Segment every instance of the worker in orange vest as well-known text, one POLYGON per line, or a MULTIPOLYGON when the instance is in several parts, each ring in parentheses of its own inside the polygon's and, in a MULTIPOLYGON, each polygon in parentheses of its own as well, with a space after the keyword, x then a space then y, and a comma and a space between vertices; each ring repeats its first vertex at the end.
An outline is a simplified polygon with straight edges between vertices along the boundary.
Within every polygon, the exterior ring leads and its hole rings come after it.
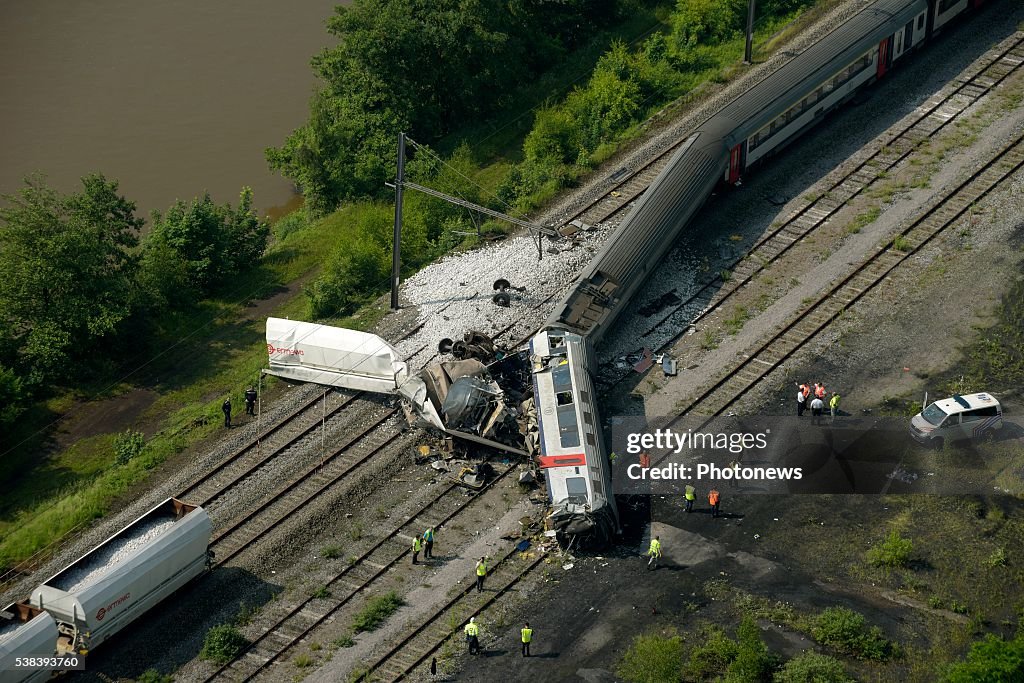
POLYGON ((816 383, 815 386, 815 397, 824 400, 827 393, 826 389, 824 384, 816 383))
POLYGON ((639 461, 641 468, 646 469, 650 468, 650 456, 647 451, 643 451, 639 457, 639 461))
POLYGON ((712 516, 716 518, 719 513, 720 495, 717 489, 712 489, 708 495, 708 499, 711 506, 712 512, 712 516))

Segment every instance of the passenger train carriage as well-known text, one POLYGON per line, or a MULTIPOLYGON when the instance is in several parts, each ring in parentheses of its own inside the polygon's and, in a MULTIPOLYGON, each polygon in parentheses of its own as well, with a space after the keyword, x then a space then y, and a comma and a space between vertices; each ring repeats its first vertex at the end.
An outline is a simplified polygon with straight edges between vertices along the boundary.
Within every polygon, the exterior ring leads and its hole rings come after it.
POLYGON ((607 457, 600 438, 601 430, 589 376, 590 345, 598 345, 648 276, 648 271, 656 267, 718 184, 738 184, 747 169, 783 147, 867 85, 886 75, 887 71, 958 16, 984 0, 878 0, 847 20, 786 64, 738 96, 710 118, 685 141, 555 309, 531 345, 535 355, 544 360, 535 377, 536 402, 542 407, 544 440, 542 464, 547 471, 552 504, 567 509, 586 498, 593 510, 609 508, 608 520, 616 520, 607 457))
POLYGON ((569 540, 578 534, 600 544, 611 540, 617 528, 617 511, 611 496, 610 473, 606 461, 601 427, 595 402, 596 396, 590 375, 590 351, 584 339, 578 335, 547 329, 530 340, 530 358, 539 434, 537 462, 546 475, 548 493, 553 510, 550 517, 556 528, 569 540))

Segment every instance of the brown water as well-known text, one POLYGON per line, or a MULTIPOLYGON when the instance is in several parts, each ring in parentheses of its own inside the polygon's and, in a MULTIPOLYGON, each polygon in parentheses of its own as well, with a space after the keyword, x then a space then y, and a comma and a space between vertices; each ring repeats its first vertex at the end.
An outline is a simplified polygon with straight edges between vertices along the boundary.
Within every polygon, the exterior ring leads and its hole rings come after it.
POLYGON ((46 172, 51 185, 65 191, 78 187, 78 177, 96 170, 120 181, 122 193, 139 204, 140 213, 167 208, 176 198, 189 199, 208 189, 216 201, 236 203, 242 184, 254 187, 256 205, 266 212, 295 198, 291 183, 268 169, 263 154, 264 147, 280 144, 288 133, 304 121, 315 80, 309 65, 310 57, 332 41, 323 24, 339 0, 252 0, 229 2, 205 0, 1 0, 0 15, 0 193, 8 194, 20 187, 22 177, 35 170, 46 172))

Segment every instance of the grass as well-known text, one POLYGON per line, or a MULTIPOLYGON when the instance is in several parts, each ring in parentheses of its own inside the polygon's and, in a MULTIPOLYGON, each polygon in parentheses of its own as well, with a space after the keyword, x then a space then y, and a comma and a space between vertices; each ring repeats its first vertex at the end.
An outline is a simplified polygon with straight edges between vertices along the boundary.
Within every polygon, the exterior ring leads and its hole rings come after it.
POLYGON ((913 544, 911 540, 901 537, 898 530, 893 529, 890 534, 885 540, 874 546, 867 553, 867 558, 872 566, 894 568, 908 566, 913 550, 913 544))
POLYGON ((683 642, 681 637, 677 635, 664 636, 655 633, 635 637, 615 672, 623 679, 632 683, 644 683, 662 681, 680 681, 683 671, 683 642))
POLYGON ((355 634, 377 630, 386 620, 405 603, 402 599, 394 590, 382 595, 370 599, 365 607, 356 614, 352 623, 352 632, 355 634))
POLYGON ((751 316, 749 311, 745 306, 739 305, 733 309, 732 314, 722 322, 728 335, 735 335, 741 330, 745 323, 751 316))
POLYGON ((336 559, 342 556, 342 547, 335 545, 330 545, 323 548, 320 553, 320 557, 327 559, 336 559))
POLYGON ((873 207, 865 211, 857 214, 851 222, 846 228, 846 234, 858 234, 863 228, 877 220, 881 212, 880 207, 873 207))

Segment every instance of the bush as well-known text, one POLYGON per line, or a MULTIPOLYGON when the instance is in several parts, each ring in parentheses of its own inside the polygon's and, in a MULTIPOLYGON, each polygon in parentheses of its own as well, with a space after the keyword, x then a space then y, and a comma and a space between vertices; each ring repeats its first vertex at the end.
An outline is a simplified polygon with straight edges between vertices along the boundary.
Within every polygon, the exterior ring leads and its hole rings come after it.
POLYGON ((753 618, 745 614, 737 632, 738 654, 729 666, 725 679, 726 683, 747 683, 770 680, 772 671, 777 665, 777 658, 770 654, 761 636, 760 630, 753 618))
POLYGON ((617 669, 618 676, 631 683, 660 683, 664 681, 679 681, 683 668, 683 648, 682 639, 678 636, 666 637, 654 634, 635 636, 632 644, 625 654, 617 669))
POLYGON ((0 363, 0 427, 12 423, 25 410, 27 398, 21 379, 13 370, 6 368, 0 363))
POLYGON ((781 670, 776 673, 773 679, 774 683, 852 683, 854 679, 848 676, 841 662, 832 657, 811 651, 807 651, 788 661, 781 670))
POLYGON ((234 625, 223 624, 212 628, 207 633, 200 654, 200 658, 221 665, 231 662, 248 646, 249 642, 234 625))
POLYGON ((129 429, 117 435, 114 440, 113 448, 116 458, 116 464, 123 465, 139 454, 145 446, 145 438, 142 433, 129 429))
POLYGON ((810 633, 818 643, 830 646, 841 652, 858 658, 879 661, 885 661, 895 654, 893 644, 885 639, 881 629, 876 626, 869 628, 863 615, 844 607, 833 607, 825 610, 815 619, 810 633))
POLYGON ((731 639, 720 628, 709 628, 704 633, 703 643, 694 647, 690 654, 688 666, 688 673, 695 678, 711 678, 723 675, 739 654, 739 645, 731 639))
POLYGON ((943 680, 947 683, 1001 683, 1005 681, 1024 681, 1024 630, 1018 632, 1014 640, 1007 641, 990 634, 980 641, 975 642, 971 647, 965 661, 949 667, 943 680))
POLYGON ((402 599, 394 590, 383 595, 372 598, 364 609, 357 613, 353 621, 352 628, 354 634, 366 631, 375 631, 389 617, 405 603, 402 599))
POLYGON ((136 683, 173 683, 174 679, 171 675, 162 674, 155 669, 148 669, 136 679, 136 683))
POLYGON ((913 549, 913 541, 901 537, 898 531, 894 529, 882 543, 868 550, 867 557, 872 566, 893 568, 907 566, 913 549))
POLYGON ((323 548, 320 553, 321 557, 328 559, 336 559, 341 557, 342 551, 341 547, 336 545, 330 545, 323 548))

